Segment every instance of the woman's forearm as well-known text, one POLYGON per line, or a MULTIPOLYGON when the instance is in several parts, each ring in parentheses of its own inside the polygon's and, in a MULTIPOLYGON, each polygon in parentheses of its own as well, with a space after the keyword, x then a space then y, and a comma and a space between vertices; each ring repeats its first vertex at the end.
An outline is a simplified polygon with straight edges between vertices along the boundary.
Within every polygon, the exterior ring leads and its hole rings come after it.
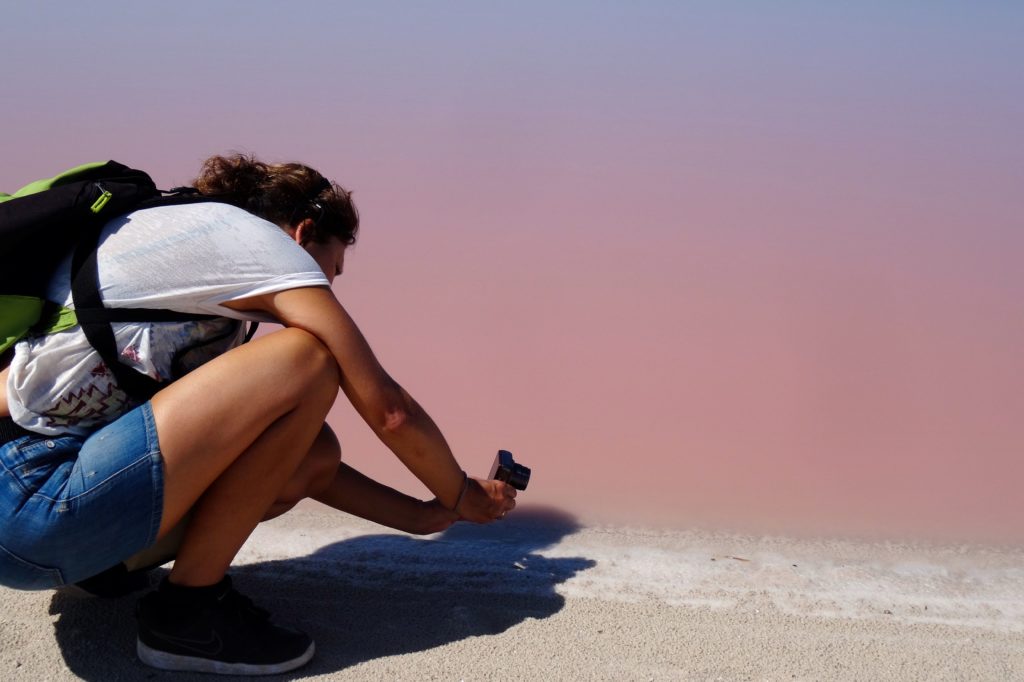
POLYGON ((440 505, 424 502, 377 482, 344 463, 340 463, 337 473, 328 488, 314 499, 335 508, 385 526, 406 532, 420 534, 443 530, 457 518, 454 514, 448 514, 440 505))
POLYGON ((464 474, 439 428, 427 413, 404 389, 396 385, 398 396, 391 404, 395 406, 391 414, 401 414, 386 427, 377 430, 378 437, 400 460, 407 469, 418 479, 449 509, 453 508, 458 500, 464 484, 464 474))
POLYGON ((409 394, 389 376, 378 361, 360 330, 329 289, 310 287, 284 291, 234 302, 230 306, 240 310, 259 310, 267 312, 287 326, 301 329, 313 335, 332 353, 340 370, 340 386, 353 406, 378 437, 427 488, 448 508, 453 507, 465 488, 464 475, 438 427, 409 394))

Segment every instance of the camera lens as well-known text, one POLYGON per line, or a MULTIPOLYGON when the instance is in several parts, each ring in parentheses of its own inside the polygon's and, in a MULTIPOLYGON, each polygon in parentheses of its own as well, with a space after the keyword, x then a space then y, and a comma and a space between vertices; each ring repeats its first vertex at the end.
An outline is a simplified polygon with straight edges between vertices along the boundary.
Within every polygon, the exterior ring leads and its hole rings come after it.
POLYGON ((508 484, 519 490, 525 490, 529 482, 531 471, 528 467, 516 463, 512 465, 508 480, 508 484))
POLYGON ((519 490, 525 490, 528 484, 531 472, 529 468, 515 462, 511 453, 505 450, 499 450, 492 466, 490 478, 500 480, 510 485, 519 490))

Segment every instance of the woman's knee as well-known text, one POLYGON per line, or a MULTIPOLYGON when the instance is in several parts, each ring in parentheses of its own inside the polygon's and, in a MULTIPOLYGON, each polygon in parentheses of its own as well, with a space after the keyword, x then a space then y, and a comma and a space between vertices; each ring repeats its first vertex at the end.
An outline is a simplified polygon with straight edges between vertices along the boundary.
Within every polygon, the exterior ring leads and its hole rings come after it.
POLYGON ((285 363, 289 369, 289 377, 294 382, 293 387, 303 393, 312 388, 322 388, 329 392, 336 392, 339 382, 339 370, 336 362, 330 351, 318 338, 303 330, 295 328, 287 328, 274 334, 280 346, 278 353, 278 361, 285 363))

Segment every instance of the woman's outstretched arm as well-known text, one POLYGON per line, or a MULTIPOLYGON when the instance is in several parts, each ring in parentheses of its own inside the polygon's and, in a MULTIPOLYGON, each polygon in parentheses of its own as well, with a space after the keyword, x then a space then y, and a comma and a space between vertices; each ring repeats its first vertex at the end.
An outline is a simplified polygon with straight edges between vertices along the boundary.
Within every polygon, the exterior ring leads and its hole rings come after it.
POLYGON ((355 323, 329 289, 310 287, 289 290, 229 303, 229 307, 244 310, 258 309, 270 314, 287 326, 301 329, 313 335, 328 348, 338 364, 341 388, 356 410, 377 436, 438 499, 445 508, 453 509, 460 500, 458 512, 463 518, 478 522, 492 521, 515 507, 515 489, 501 482, 468 479, 464 494, 464 475, 440 430, 427 413, 383 368, 355 323))
POLYGON ((414 534, 427 534, 443 531, 459 519, 458 515, 444 508, 436 499, 426 502, 400 492, 368 477, 341 461, 333 479, 324 491, 313 496, 316 500, 334 508, 391 528, 414 534))

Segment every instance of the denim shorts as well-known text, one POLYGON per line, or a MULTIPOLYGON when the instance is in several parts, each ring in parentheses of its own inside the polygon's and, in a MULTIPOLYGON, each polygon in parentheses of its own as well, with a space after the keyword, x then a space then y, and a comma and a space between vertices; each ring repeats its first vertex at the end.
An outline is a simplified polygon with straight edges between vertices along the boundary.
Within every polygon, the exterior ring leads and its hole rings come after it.
POLYGON ((163 503, 163 467, 151 405, 146 403, 88 436, 22 436, 0 447, 0 585, 18 589, 46 589, 82 580, 118 563, 155 542, 161 519, 163 503))

